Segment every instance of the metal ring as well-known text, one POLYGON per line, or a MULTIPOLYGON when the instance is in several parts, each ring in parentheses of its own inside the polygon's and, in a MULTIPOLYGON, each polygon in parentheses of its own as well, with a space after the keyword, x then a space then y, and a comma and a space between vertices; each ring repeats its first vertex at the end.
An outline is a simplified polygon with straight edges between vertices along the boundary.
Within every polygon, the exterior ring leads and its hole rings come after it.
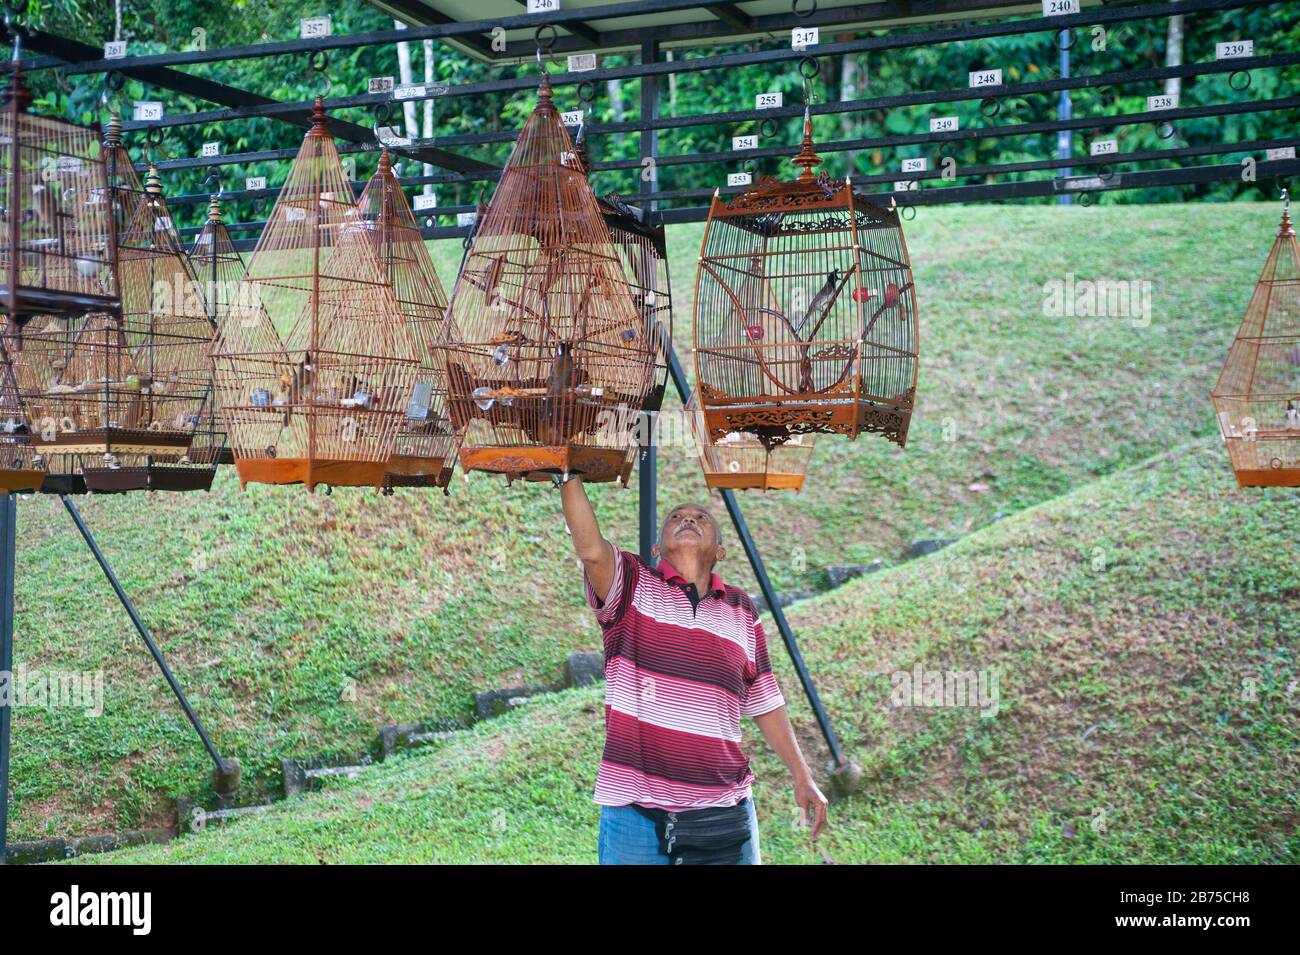
POLYGON ((321 49, 309 53, 309 68, 323 74, 328 67, 329 63, 328 51, 321 49))
POLYGON ((915 219, 917 214, 916 206, 906 205, 898 207, 900 208, 899 215, 904 221, 911 221, 915 219), (911 215, 906 214, 910 211, 911 215))
POLYGON ((203 181, 202 185, 210 194, 221 195, 223 191, 219 167, 213 169, 203 181), (215 190, 207 189, 210 183, 215 185, 215 190))
POLYGON ((435 218, 432 216, 427 216, 424 220, 425 228, 433 228, 435 224, 435 218))
POLYGON ((800 60, 799 67, 800 75, 805 79, 810 80, 815 79, 820 73, 820 66, 816 58, 811 56, 805 56, 800 60), (812 69, 811 73, 805 72, 805 67, 810 65, 812 69))
POLYGON ((753 159, 747 159, 742 162, 742 171, 752 174, 756 171, 757 162, 753 159))
POLYGON ((993 118, 999 115, 1001 111, 1001 105, 996 97, 986 97, 981 101, 980 108, 981 114, 987 118, 993 118), (989 108, 990 104, 992 107, 991 111, 989 108))
POLYGON ((760 123, 759 130, 761 138, 771 138, 777 135, 778 129, 775 120, 767 118, 760 123))
POLYGON ((596 89, 594 81, 588 80, 584 80, 578 84, 577 89, 578 98, 585 104, 590 105, 594 100, 596 89))
POLYGON ((146 144, 155 148, 161 146, 163 138, 162 127, 155 125, 146 128, 145 135, 146 144))
POLYGON ((106 74, 105 81, 105 87, 114 92, 120 91, 124 85, 126 79, 123 73, 115 71, 111 71, 106 74))
POLYGON ((1229 76, 1228 84, 1235 91, 1244 91, 1250 88, 1252 80, 1250 71, 1238 69, 1232 72, 1229 76), (1245 77, 1245 81, 1244 85, 1238 86, 1235 82, 1235 78, 1240 75, 1245 77))
POLYGON ((1176 133, 1176 129, 1172 123, 1168 121, 1162 121, 1156 125, 1156 133, 1159 138, 1163 140, 1167 140, 1173 137, 1176 133), (1162 127, 1167 127, 1168 133, 1161 132, 1162 127))
POLYGON ((804 19, 810 17, 817 12, 817 0, 811 0, 812 7, 805 13, 801 13, 799 9, 799 0, 792 0, 792 13, 797 17, 804 19))
POLYGON ((1083 193, 1077 196, 1077 203, 1084 208, 1093 205, 1093 200, 1091 195, 1087 193, 1083 193))
POLYGON ((543 50, 548 52, 554 48, 558 39, 558 31, 554 25, 548 24, 544 24, 536 28, 534 35, 535 44, 539 50, 543 50), (549 38, 549 42, 543 42, 542 38, 545 32, 550 31, 549 38))
POLYGON ((380 102, 374 107, 375 127, 385 125, 391 120, 393 110, 390 102, 380 102))
POLYGON ((1067 51, 1071 50, 1077 41, 1071 28, 1062 28, 1057 31, 1055 36, 1057 49, 1067 51), (1070 37, 1070 43, 1066 45, 1061 44, 1061 34, 1065 34, 1070 37))
POLYGON ((1103 164, 1098 167, 1098 177, 1104 181, 1108 181, 1114 176, 1114 172, 1108 164, 1103 164))
POLYGON ((472 242, 472 237, 468 235, 463 238, 462 243, 463 249, 467 251, 471 248, 472 242))

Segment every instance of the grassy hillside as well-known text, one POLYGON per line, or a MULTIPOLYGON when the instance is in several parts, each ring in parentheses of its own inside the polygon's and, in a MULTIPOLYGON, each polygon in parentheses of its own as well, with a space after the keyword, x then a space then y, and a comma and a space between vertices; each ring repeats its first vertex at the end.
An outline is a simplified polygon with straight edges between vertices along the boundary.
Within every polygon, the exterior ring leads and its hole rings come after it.
MULTIPOLYGON (((1273 205, 1082 208, 1015 207, 924 210, 907 229, 922 309, 920 403, 906 452, 875 438, 821 443, 806 490, 798 497, 747 495, 745 510, 779 587, 817 587, 823 564, 881 558, 894 563, 911 538, 968 532, 1214 429, 1207 396, 1276 225, 1273 205), (1044 318, 1042 285, 1072 272, 1079 278, 1141 279, 1153 282, 1152 320, 1044 318)), ((382 723, 468 714, 473 690, 556 678, 567 651, 599 648, 599 634, 584 608, 555 493, 538 486, 512 488, 485 476, 455 482, 451 497, 404 491, 390 498, 348 489, 311 498, 299 490, 255 487, 243 494, 225 472, 209 496, 86 498, 81 508, 223 749, 241 758, 250 789, 277 784, 279 757, 358 750, 382 723)), ((81 834, 160 822, 168 795, 199 791, 208 773, 205 757, 57 500, 27 499, 19 504, 17 660, 28 668, 104 671, 107 703, 101 719, 68 710, 18 710, 14 716, 12 838, 81 834)), ((689 340, 690 289, 701 226, 671 230, 679 342, 689 340)), ((663 449, 662 501, 704 497, 703 482, 688 448, 663 449)), ((636 495, 634 490, 598 489, 592 494, 610 537, 635 547, 636 495)), ((818 678, 840 665, 836 649, 805 651, 818 678)), ((436 250, 441 275, 450 285, 460 246, 443 242, 436 250)), ((725 576, 749 584, 749 571, 738 553, 721 568, 725 576)), ((1225 461, 1204 474, 1212 489, 1231 483, 1225 461)), ((890 579, 913 580, 927 565, 916 564, 890 579)))
MULTIPOLYGON (((794 608, 793 615, 835 725, 867 769, 862 793, 833 805, 823 848, 835 862, 1300 862, 1299 720, 1294 687, 1300 631, 1300 569, 1292 550, 1300 519, 1300 493, 1240 493, 1223 482, 1219 448, 1202 440, 997 524, 919 563, 865 578, 794 608), (997 714, 890 705, 890 672, 925 668, 992 670, 1000 676, 997 714)), ((599 688, 565 693, 486 724, 436 750, 398 757, 349 782, 281 804, 271 813, 165 845, 101 856, 109 862, 594 862, 598 811, 589 799, 602 738, 599 688)), ((814 862, 775 758, 757 758, 763 854, 770 863, 814 862)), ((798 731, 815 750, 805 706, 795 706, 798 731)), ((757 730, 747 721, 747 750, 763 752, 757 730)), ((778 675, 793 698, 794 678, 782 659, 778 675)))

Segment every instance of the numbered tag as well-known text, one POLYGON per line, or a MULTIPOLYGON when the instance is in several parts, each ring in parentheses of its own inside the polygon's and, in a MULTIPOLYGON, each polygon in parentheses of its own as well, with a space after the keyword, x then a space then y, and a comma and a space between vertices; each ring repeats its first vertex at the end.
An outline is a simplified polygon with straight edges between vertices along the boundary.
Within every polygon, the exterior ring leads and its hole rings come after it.
POLYGON ((457 223, 458 227, 471 227, 476 223, 477 217, 477 212, 463 212, 457 214, 457 223))
POLYGON ((757 135, 741 135, 732 137, 732 150, 745 150, 758 148, 758 139, 757 135))
POLYGON ((220 155, 220 144, 217 142, 202 143, 201 150, 202 157, 207 158, 216 157, 220 155))
POLYGON ((1042 0, 1042 11, 1044 17, 1076 14, 1080 12, 1080 0, 1042 0))
POLYGON ((584 54, 571 55, 567 57, 567 68, 569 72, 585 72, 597 69, 597 59, 596 54, 592 53, 584 54))
POLYGON ((245 189, 249 191, 264 190, 267 188, 267 180, 265 176, 258 176, 256 177, 247 177, 245 181, 245 189))
POLYGON ((1090 145, 1090 156, 1094 156, 1113 155, 1118 153, 1118 147, 1117 140, 1109 139, 1111 140, 1099 140, 1093 141, 1090 145))
POLYGON ((973 71, 969 72, 969 88, 975 88, 995 87, 1002 85, 1002 69, 996 69, 973 71))
POLYGON ((901 165, 901 171, 906 172, 919 172, 928 170, 928 158, 917 158, 903 159, 901 165))
POLYGON ((436 194, 430 193, 421 193, 414 196, 413 207, 415 211, 422 211, 436 209, 436 194))
POLYGON ((396 147, 411 146, 411 140, 401 135, 400 131, 394 127, 390 126, 383 126, 376 129, 376 135, 380 143, 386 146, 396 147))
POLYGON ((287 221, 295 222, 296 221, 304 221, 306 218, 306 210, 300 207, 288 206, 285 210, 287 221))
POLYGON ((957 116, 947 116, 945 117, 934 117, 929 120, 929 127, 931 132, 955 131, 959 129, 959 121, 957 116))
POLYGON ((747 172, 739 172, 737 173, 729 173, 727 177, 727 186, 746 186, 752 184, 752 175, 747 172))
POLYGON ((555 12, 561 9, 560 0, 527 0, 527 13, 532 14, 555 12))
POLYGON ((76 156, 58 156, 55 161, 55 173, 61 175, 68 175, 66 174, 79 175, 82 171, 82 161, 80 157, 76 156))
POLYGON ((560 161, 561 165, 568 165, 576 162, 576 154, 570 151, 562 151, 560 154, 560 161))
POLYGON ((133 120, 139 122, 160 121, 163 117, 163 103, 154 101, 138 101, 133 104, 133 120))
POLYGON ((582 110, 566 111, 561 114, 562 122, 566 126, 574 127, 581 126, 584 122, 585 116, 582 110))
POLYGON ((801 51, 819 44, 819 27, 808 27, 806 28, 796 28, 792 31, 791 38, 791 45, 794 50, 801 51))
POLYGON ((1254 56, 1253 40, 1239 40, 1235 41, 1219 42, 1215 45, 1215 60, 1254 56))
POLYGON ((779 108, 783 106, 783 93, 779 92, 757 94, 755 101, 755 109, 779 108))
POLYGON ((328 37, 332 35, 332 19, 331 15, 320 16, 300 19, 300 39, 306 39, 328 37))
POLYGON ((915 181, 907 180, 905 181, 895 181, 893 184, 893 189, 895 192, 904 191, 919 191, 919 184, 915 181))
POLYGON ((401 100, 425 98, 426 94, 426 88, 422 85, 405 85, 393 87, 392 95, 394 100, 401 100))
POLYGON ((1296 157, 1296 149, 1293 145, 1288 147, 1283 147, 1271 148, 1266 150, 1266 160, 1270 161, 1277 160, 1294 160, 1296 157))
POLYGON ((1102 189, 1106 188, 1106 182, 1099 177, 1076 177, 1064 180, 1064 188, 1073 191, 1089 191, 1102 189))
POLYGON ((394 88, 394 79, 390 76, 384 77, 373 77, 367 79, 367 94, 380 94, 392 92, 394 88))
POLYGON ((1178 100, 1177 96, 1168 94, 1160 94, 1147 97, 1147 111, 1153 111, 1171 109, 1177 108, 1178 100))
POLYGON ((104 44, 103 59, 120 59, 126 57, 128 45, 127 41, 109 41, 104 44))

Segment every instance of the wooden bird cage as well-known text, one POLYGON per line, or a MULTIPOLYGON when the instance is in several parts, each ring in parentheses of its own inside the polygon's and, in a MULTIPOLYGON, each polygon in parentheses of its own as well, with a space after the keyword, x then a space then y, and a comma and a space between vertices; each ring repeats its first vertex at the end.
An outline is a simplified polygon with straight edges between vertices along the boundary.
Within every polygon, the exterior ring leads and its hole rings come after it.
POLYGON ((904 446, 914 402, 917 370, 917 315, 912 275, 899 218, 855 191, 848 180, 836 181, 812 171, 822 161, 813 151, 811 116, 805 110, 803 148, 793 162, 803 169, 795 181, 780 182, 765 176, 755 188, 725 203, 715 192, 705 230, 695 287, 694 340, 698 387, 706 424, 716 441, 733 432, 748 432, 770 448, 799 433, 838 433, 854 439, 860 432, 876 432, 904 446))
POLYGON ((107 175, 95 132, 59 119, 27 113, 32 98, 15 63, 0 114, 0 226, 5 232, 0 245, 0 287, 4 289, 6 318, 13 324, 24 324, 38 314, 71 315, 93 310, 118 310, 118 291, 112 256, 114 237, 107 191, 107 175))
POLYGON ((380 263, 329 133, 322 100, 317 99, 309 130, 252 255, 235 304, 219 330, 213 350, 218 395, 241 484, 253 483, 381 487, 421 364, 398 299, 380 263))
POLYGON ((126 229, 116 237, 116 266, 121 286, 121 312, 98 311, 72 318, 47 314, 17 329, 7 343, 31 426, 30 442, 52 473, 66 476, 79 473, 86 489, 100 492, 207 489, 212 470, 194 466, 187 455, 212 385, 207 353, 212 332, 202 289, 191 269, 162 194, 156 171, 151 167, 143 197, 126 229))
POLYGON ((1279 228, 1212 396, 1233 469, 1240 487, 1279 486, 1300 487, 1300 250, 1286 204, 1279 228))
POLYGON ((705 424, 705 417, 697 391, 691 394, 686 410, 707 486, 711 489, 801 490, 814 449, 817 436, 814 432, 793 434, 787 440, 767 446, 753 433, 737 431, 716 438, 705 424))
POLYGON ((477 228, 451 298, 450 313, 460 338, 448 347, 449 412, 462 444, 459 454, 463 468, 533 478, 572 472, 590 481, 612 481, 623 475, 639 416, 652 387, 656 345, 633 301, 617 247, 554 104, 548 79, 543 75, 536 106, 504 168, 497 189, 477 228))
POLYGON ((388 151, 382 151, 378 169, 361 194, 358 205, 384 271, 392 285, 420 358, 419 370, 397 434, 396 446, 386 468, 385 486, 448 487, 455 463, 457 442, 446 407, 447 388, 445 346, 450 341, 446 297, 410 205, 391 166, 388 151))
MULTIPOLYGON (((215 329, 219 327, 233 307, 245 272, 245 264, 225 224, 219 199, 214 196, 210 201, 207 217, 188 253, 191 267, 202 287, 210 321, 215 329)), ((234 463, 234 457, 227 443, 223 421, 217 404, 215 386, 205 406, 190 452, 191 461, 203 464, 229 465, 234 463)))
POLYGON ((14 370, 4 347, 3 338, 0 338, 0 493, 21 492, 33 492, 40 489, 46 477, 28 440, 30 430, 26 411, 19 394, 14 370))

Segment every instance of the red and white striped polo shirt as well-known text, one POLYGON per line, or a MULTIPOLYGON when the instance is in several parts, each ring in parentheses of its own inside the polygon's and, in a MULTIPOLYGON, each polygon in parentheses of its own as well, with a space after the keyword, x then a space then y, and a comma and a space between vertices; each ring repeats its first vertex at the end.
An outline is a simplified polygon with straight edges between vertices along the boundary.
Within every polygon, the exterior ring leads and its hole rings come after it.
POLYGON ((606 740, 593 797, 598 804, 616 806, 632 804, 675 810, 733 805, 750 795, 754 775, 740 746, 739 717, 761 715, 785 704, 772 672, 763 629, 748 594, 712 575, 709 591, 693 610, 686 582, 670 564, 661 560, 653 570, 636 555, 615 547, 615 574, 605 601, 598 600, 588 578, 585 583, 586 598, 603 628, 606 740))

